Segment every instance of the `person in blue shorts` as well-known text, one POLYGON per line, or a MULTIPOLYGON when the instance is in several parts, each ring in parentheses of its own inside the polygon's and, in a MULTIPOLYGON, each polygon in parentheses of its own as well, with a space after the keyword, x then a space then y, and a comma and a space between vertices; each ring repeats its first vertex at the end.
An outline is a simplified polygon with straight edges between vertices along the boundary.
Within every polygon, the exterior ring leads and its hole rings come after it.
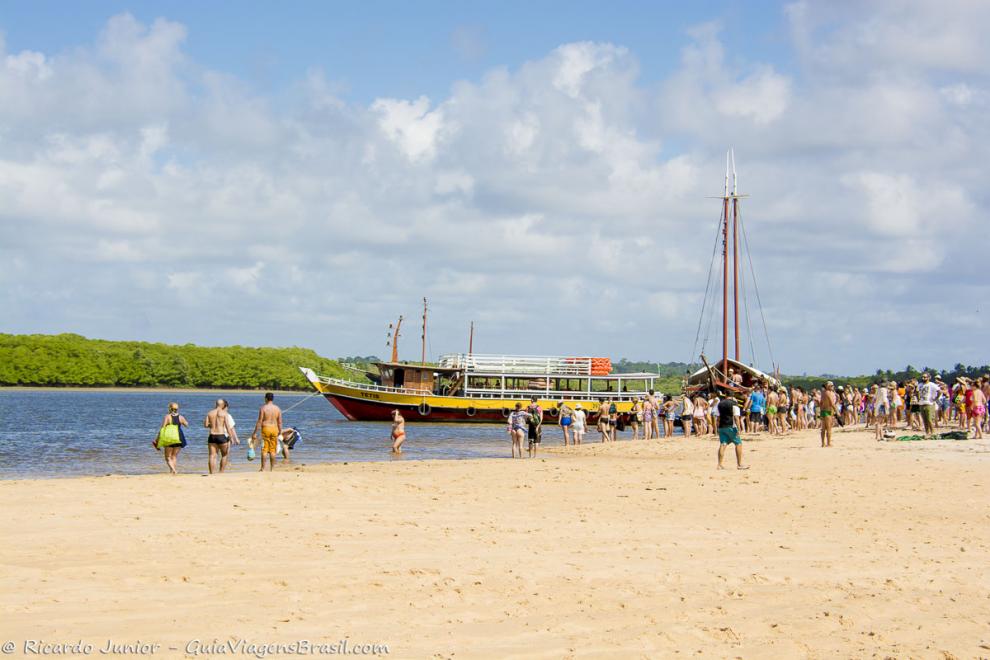
POLYGON ((737 469, 744 470, 749 466, 744 466, 742 460, 742 442, 735 424, 734 416, 735 400, 725 396, 718 404, 718 433, 719 437, 718 460, 718 469, 725 469, 723 464, 726 447, 730 444, 734 444, 737 464, 737 469))

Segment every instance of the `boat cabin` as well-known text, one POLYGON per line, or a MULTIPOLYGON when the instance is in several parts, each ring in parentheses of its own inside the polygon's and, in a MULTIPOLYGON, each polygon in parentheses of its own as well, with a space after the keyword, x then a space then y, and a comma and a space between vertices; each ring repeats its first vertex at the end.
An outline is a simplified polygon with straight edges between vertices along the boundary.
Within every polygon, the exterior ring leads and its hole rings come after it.
POLYGON ((399 362, 383 362, 377 364, 380 377, 380 384, 385 387, 391 387, 412 392, 422 392, 445 395, 455 393, 459 383, 463 383, 463 379, 460 375, 460 370, 429 365, 403 363, 399 362))

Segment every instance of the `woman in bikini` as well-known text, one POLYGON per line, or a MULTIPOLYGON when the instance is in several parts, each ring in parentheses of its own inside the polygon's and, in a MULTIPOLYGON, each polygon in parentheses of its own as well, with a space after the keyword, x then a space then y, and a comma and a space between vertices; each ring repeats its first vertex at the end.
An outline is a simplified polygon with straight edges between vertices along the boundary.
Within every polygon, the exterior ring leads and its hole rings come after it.
POLYGON ((649 440, 653 438, 653 426, 656 412, 655 407, 655 400, 652 395, 646 397, 642 404, 642 408, 644 431, 644 439, 649 440))
POLYGON ((401 447, 405 440, 406 434, 404 429, 405 421, 399 410, 392 410, 392 422, 391 438, 393 441, 391 452, 397 454, 402 454, 401 447))

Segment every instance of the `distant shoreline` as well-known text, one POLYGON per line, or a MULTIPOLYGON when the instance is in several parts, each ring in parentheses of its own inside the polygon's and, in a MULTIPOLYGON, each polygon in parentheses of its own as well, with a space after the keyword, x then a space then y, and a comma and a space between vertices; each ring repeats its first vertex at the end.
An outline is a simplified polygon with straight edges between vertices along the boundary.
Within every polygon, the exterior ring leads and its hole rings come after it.
POLYGON ((255 389, 219 388, 165 388, 143 387, 114 387, 46 386, 0 386, 0 392, 16 391, 39 392, 96 392, 119 393, 169 393, 190 394, 215 392, 220 393, 249 394, 263 394, 269 391, 279 395, 305 395, 315 392, 311 390, 277 390, 255 389))

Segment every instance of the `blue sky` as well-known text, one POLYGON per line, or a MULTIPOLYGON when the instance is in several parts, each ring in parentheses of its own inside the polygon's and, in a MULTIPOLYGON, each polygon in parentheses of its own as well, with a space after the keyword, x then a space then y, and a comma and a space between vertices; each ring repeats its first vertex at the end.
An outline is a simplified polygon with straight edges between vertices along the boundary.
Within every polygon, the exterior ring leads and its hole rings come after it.
POLYGON ((444 96, 455 80, 476 78, 495 66, 514 68, 526 61, 539 58, 561 44, 576 41, 601 41, 623 44, 649 65, 643 68, 642 82, 657 82, 675 68, 681 48, 689 42, 688 28, 712 20, 726 24, 724 37, 728 46, 745 45, 745 57, 769 59, 785 67, 787 55, 779 2, 715 2, 708 0, 691 3, 616 2, 512 2, 484 3, 428 2, 297 2, 290 3, 240 2, 236 11, 221 3, 167 2, 8 3, 0 8, 0 25, 4 26, 9 51, 30 49, 56 53, 90 42, 111 16, 127 12, 147 25, 160 16, 184 24, 190 30, 183 51, 199 63, 230 73, 260 89, 279 89, 316 66, 341 85, 341 95, 354 102, 369 103, 379 96, 444 96))
MULTIPOLYGON (((876 368, 986 362, 985 176, 990 155, 990 4, 970 0, 877 2, 521 3, 238 3, 235 12, 220 3, 6 3, 0 6, 0 297, 3 332, 76 332, 95 337, 209 344, 302 345, 328 355, 385 353, 385 327, 400 314, 413 319, 424 294, 432 301, 431 355, 464 349, 469 321, 476 321, 476 349, 487 352, 596 355, 668 361, 691 359, 715 225, 727 147, 735 147, 753 258, 777 362, 787 372, 873 372, 876 368)), ((762 335, 752 362, 769 367, 762 335)), ((418 355, 411 331, 402 352, 418 355)), ((717 336, 708 338, 707 354, 719 353, 717 336)))

